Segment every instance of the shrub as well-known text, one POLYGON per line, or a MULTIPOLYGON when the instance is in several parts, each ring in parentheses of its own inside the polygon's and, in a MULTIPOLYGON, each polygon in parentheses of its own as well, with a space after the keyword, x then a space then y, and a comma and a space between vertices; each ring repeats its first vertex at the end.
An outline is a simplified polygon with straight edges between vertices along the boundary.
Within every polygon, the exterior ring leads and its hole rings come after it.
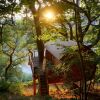
POLYGON ((7 92, 11 83, 7 81, 3 80, 1 80, 0 83, 0 92, 7 92))
POLYGON ((13 93, 14 94, 18 94, 22 95, 22 94, 24 90, 24 85, 21 83, 12 83, 9 88, 9 92, 13 93))

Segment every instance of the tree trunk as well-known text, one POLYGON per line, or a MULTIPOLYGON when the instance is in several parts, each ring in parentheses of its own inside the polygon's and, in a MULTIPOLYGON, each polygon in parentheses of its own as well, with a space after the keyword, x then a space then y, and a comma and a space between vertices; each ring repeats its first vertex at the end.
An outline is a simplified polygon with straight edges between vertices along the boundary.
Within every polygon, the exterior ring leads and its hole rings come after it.
MULTIPOLYGON (((86 94, 87 90, 86 87, 87 89, 86 85, 86 81, 85 68, 83 58, 81 51, 80 44, 81 46, 83 41, 80 37, 80 34, 82 34, 82 30, 81 25, 79 12, 78 11, 76 7, 75 9, 75 13, 76 23, 75 21, 76 25, 76 39, 79 51, 78 49, 78 53, 79 52, 81 67, 80 65, 82 77, 81 84, 82 87, 81 88, 82 94, 81 99, 83 100, 87 100, 87 92, 86 94), (81 40, 81 41, 80 42, 80 40, 81 40)), ((76 3, 78 6, 79 4, 79 0, 77 0, 76 3)))
MULTIPOLYGON (((44 73, 42 69, 43 65, 44 53, 44 45, 42 40, 37 38, 39 38, 39 35, 40 37, 42 33, 41 30, 39 19, 38 10, 36 10, 35 5, 36 4, 34 3, 33 3, 31 4, 30 3, 30 8, 34 16, 34 22, 36 31, 37 39, 37 45, 39 60, 39 66, 42 73, 40 73, 39 80, 39 87, 40 95, 42 95, 44 94, 40 92, 44 92, 41 90, 41 87, 45 87, 46 90, 44 91, 48 91, 47 85, 48 87, 48 85, 45 72, 44 73), (41 79, 41 77, 43 73, 43 77, 41 79), (46 85, 43 84, 44 82, 45 84, 46 85), (34 4, 34 5, 32 5, 33 4, 34 4), (42 81, 42 82, 41 83, 41 81, 42 81)), ((48 95, 48 92, 45 92, 44 95, 48 95)), ((31 0, 30 2, 32 2, 31 0)))
POLYGON ((33 54, 33 53, 30 49, 29 51, 30 55, 29 56, 29 64, 31 68, 32 73, 33 85, 33 95, 36 95, 36 81, 34 75, 35 77, 34 73, 35 75, 34 70, 34 63, 33 59, 34 61, 33 54))
MULTIPOLYGON (((39 84, 40 88, 39 86, 40 95, 48 95, 48 85, 46 75, 42 68, 43 66, 44 52, 44 45, 42 40, 39 40, 37 37, 37 44, 39 59, 39 64, 40 70, 43 72, 39 74, 41 75, 39 76, 40 77, 39 82, 39 84), (40 74, 44 74, 42 75, 40 74)), ((37 35, 38 38, 41 34, 41 27, 40 26, 38 17, 34 17, 35 26, 37 35)))
POLYGON ((5 80, 9 79, 8 78, 8 76, 7 76, 9 68, 11 68, 12 62, 12 53, 10 56, 10 60, 8 65, 5 69, 5 80))

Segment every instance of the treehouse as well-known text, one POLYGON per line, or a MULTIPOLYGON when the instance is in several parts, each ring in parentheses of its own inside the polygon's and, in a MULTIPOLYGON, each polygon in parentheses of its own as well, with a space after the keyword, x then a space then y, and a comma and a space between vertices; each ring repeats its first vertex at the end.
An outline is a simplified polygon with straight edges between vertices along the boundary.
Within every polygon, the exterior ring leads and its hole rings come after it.
MULTIPOLYGON (((46 51, 46 56, 48 71, 48 82, 49 84, 52 83, 66 82, 70 82, 71 81, 76 82, 82 80, 82 76, 81 67, 80 67, 81 65, 79 60, 80 60, 78 52, 78 50, 74 50, 76 51, 69 53, 65 53, 64 55, 64 47, 69 47, 78 45, 76 43, 76 42, 69 40, 71 41, 62 41, 58 40, 55 42, 49 42, 45 45, 46 51), (64 73, 62 70, 58 75, 54 73, 54 70, 53 72, 51 67, 50 69, 50 64, 52 68, 53 67, 59 66, 59 64, 62 64, 67 67, 70 63, 70 70, 64 73)), ((96 64, 94 62, 96 54, 88 47, 84 45, 82 47, 81 45, 81 50, 84 60, 84 66, 86 77, 86 79, 87 81, 92 79, 94 76, 96 69, 96 64)))
POLYGON ((48 84, 57 83, 63 83, 65 78, 64 75, 64 73, 62 73, 56 74, 53 70, 52 71, 53 67, 55 67, 62 63, 61 58, 63 55, 64 51, 64 47, 67 46, 75 46, 76 44, 76 42, 69 40, 71 41, 64 41, 58 40, 55 42, 49 42, 45 44, 46 52, 46 59, 47 63, 48 75, 47 73, 48 77, 48 84))
MULTIPOLYGON (((74 82, 78 82, 78 81, 82 80, 83 76, 82 78, 81 66, 80 68, 81 65, 79 61, 80 60, 79 57, 77 48, 73 53, 65 53, 64 55, 64 47, 68 46, 67 47, 75 46, 78 44, 75 42, 70 40, 68 41, 64 41, 58 40, 55 42, 47 42, 45 45, 44 60, 45 64, 45 70, 46 76, 40 75, 42 76, 33 77, 36 79, 37 77, 40 81, 41 79, 41 84, 43 83, 43 85, 47 82, 48 84, 61 83, 67 82, 68 83, 72 81, 74 82), (59 64, 63 64, 67 67, 68 66, 68 62, 71 63, 70 66, 70 70, 65 73, 64 71, 63 73, 63 71, 58 74, 55 73, 52 69, 57 67, 59 64), (76 62, 78 63, 74 63, 74 61, 76 62), (45 81, 44 83, 43 81, 44 81, 45 81)), ((84 66, 86 77, 86 79, 87 81, 93 79, 96 69, 96 64, 93 62, 94 58, 96 55, 91 49, 84 45, 82 47, 81 45, 81 50, 82 54, 85 59, 84 60, 84 66), (87 59, 90 58, 92 59, 87 59)), ((48 90, 46 89, 42 89, 42 86, 40 86, 40 92, 42 91, 43 93, 43 90, 48 90)), ((37 58, 36 56, 34 59, 37 58)), ((37 69, 36 66, 35 69, 37 69)), ((45 87, 48 88, 48 86, 45 87)), ((35 61, 34 64, 35 66, 35 61)), ((43 94, 42 92, 41 94, 43 94)), ((35 88, 35 85, 34 86, 35 88)))

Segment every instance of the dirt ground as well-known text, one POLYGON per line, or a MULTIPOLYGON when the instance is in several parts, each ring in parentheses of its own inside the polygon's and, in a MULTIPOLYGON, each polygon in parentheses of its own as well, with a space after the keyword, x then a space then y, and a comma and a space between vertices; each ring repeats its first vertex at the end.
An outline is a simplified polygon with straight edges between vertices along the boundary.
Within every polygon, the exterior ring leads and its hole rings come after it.
MULTIPOLYGON (((73 93, 73 95, 71 94, 72 92, 67 90, 65 91, 59 84, 59 89, 61 90, 57 90, 55 86, 53 85, 51 85, 50 88, 49 94, 50 96, 46 98, 38 96, 37 94, 37 96, 33 96, 33 88, 31 87, 26 87, 24 93, 23 91, 23 95, 16 95, 9 93, 0 93, 0 100, 72 100, 72 98, 75 98, 73 100, 79 100, 79 96, 75 96, 73 93)), ((97 88, 91 92, 88 93, 88 100, 100 100, 100 89, 98 88, 97 90, 97 88)))

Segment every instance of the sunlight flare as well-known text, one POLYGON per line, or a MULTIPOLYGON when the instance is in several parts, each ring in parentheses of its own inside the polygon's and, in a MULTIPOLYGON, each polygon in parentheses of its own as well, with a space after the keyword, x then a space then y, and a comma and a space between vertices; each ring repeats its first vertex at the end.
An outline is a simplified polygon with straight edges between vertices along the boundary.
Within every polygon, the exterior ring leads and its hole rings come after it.
POLYGON ((53 19, 54 16, 53 12, 48 12, 43 16, 48 19, 53 19))
POLYGON ((45 20, 52 21, 55 19, 55 15, 53 11, 48 11, 50 10, 47 11, 43 14, 45 19, 45 20))

